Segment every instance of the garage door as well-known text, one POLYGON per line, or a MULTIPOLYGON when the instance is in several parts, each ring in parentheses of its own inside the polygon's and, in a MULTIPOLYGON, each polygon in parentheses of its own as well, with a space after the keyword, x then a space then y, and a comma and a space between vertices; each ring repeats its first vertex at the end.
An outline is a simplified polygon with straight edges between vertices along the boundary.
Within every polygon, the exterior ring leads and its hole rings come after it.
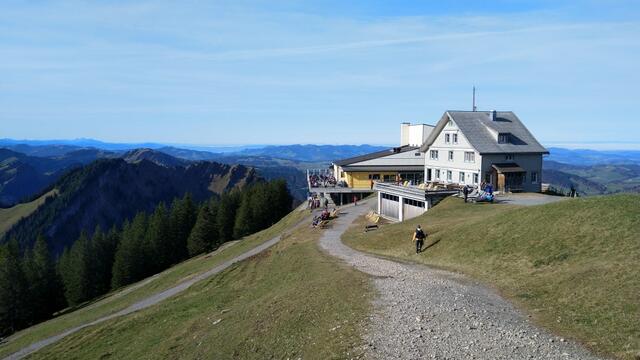
POLYGON ((399 198, 396 196, 383 193, 381 195, 381 205, 380 214, 389 218, 395 219, 399 219, 399 198))
POLYGON ((403 210, 404 219, 410 219, 422 215, 425 211, 425 201, 420 201, 409 199, 404 199, 403 210))

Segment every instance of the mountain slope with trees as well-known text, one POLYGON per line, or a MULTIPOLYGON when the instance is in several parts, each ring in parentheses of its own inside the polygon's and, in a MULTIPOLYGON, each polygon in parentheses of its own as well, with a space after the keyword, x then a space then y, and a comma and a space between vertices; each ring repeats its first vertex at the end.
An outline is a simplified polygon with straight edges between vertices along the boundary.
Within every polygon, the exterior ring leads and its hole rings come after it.
POLYGON ((173 199, 190 193, 196 201, 202 201, 212 196, 219 196, 224 192, 256 182, 258 178, 252 168, 239 165, 233 166, 210 162, 191 163, 185 167, 168 167, 145 160, 134 163, 129 163, 122 159, 100 159, 88 165, 72 171, 60 179, 54 186, 57 191, 56 195, 48 198, 36 211, 13 226, 5 235, 5 239, 16 238, 22 248, 29 248, 38 235, 42 234, 47 238, 53 253, 58 255, 77 238, 83 230, 91 233, 98 225, 103 229, 110 229, 113 225, 120 226, 125 219, 131 218, 140 211, 151 211, 161 202, 170 203, 173 199))
POLYGON ((21 244, 14 238, 0 246, 0 337, 51 317, 53 313, 67 305, 75 307, 104 294, 160 272, 190 257, 214 250, 224 243, 272 226, 291 211, 292 199, 284 180, 269 182, 259 181, 240 187, 235 187, 219 195, 214 195, 203 201, 196 201, 188 192, 181 198, 175 198, 167 208, 163 201, 151 211, 139 211, 131 218, 126 218, 121 227, 114 224, 106 233, 99 224, 90 232, 84 228, 75 242, 65 247, 56 264, 44 236, 39 236, 33 247, 21 248, 21 244))

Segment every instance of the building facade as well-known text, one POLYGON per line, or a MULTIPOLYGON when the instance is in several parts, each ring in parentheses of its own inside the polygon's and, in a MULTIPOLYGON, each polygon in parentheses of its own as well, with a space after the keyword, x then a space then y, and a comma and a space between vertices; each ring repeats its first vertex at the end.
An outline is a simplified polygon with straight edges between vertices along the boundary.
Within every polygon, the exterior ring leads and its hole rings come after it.
POLYGON ((425 182, 477 186, 483 182, 492 184, 497 191, 511 191, 540 192, 541 186, 542 156, 549 153, 533 136, 513 112, 479 111, 446 111, 421 148, 425 153, 425 182))
POLYGON ((334 176, 340 185, 356 189, 371 188, 371 182, 395 182, 398 176, 402 182, 408 181, 415 185, 424 182, 424 153, 419 150, 421 146, 434 127, 430 125, 402 123, 400 136, 401 140, 400 146, 386 150, 342 160, 332 162, 334 176))

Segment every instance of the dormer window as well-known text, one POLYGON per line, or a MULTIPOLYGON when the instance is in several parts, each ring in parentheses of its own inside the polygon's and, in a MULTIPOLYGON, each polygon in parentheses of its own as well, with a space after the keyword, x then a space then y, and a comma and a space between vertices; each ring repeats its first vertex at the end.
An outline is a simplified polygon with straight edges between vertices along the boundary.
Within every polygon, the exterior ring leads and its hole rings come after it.
POLYGON ((498 136, 498 143, 501 144, 506 144, 510 142, 510 133, 499 133, 498 136))

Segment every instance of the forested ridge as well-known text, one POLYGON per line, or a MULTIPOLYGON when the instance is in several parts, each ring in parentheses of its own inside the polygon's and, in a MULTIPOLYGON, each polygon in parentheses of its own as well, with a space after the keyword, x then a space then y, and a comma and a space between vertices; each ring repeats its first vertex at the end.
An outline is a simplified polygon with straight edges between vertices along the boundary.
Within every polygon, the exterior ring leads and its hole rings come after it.
POLYGON ((240 189, 235 189, 201 202, 194 201, 191 193, 173 200, 170 204, 160 203, 150 212, 140 211, 121 225, 104 229, 99 225, 92 229, 84 229, 77 240, 55 260, 43 235, 38 236, 32 248, 24 248, 14 237, 0 247, 0 336, 6 336, 20 329, 50 318, 56 312, 68 306, 76 306, 110 291, 132 283, 168 268, 190 257, 216 249, 224 242, 240 238, 273 225, 291 210, 292 198, 284 180, 276 180, 268 182, 258 182, 240 189))

